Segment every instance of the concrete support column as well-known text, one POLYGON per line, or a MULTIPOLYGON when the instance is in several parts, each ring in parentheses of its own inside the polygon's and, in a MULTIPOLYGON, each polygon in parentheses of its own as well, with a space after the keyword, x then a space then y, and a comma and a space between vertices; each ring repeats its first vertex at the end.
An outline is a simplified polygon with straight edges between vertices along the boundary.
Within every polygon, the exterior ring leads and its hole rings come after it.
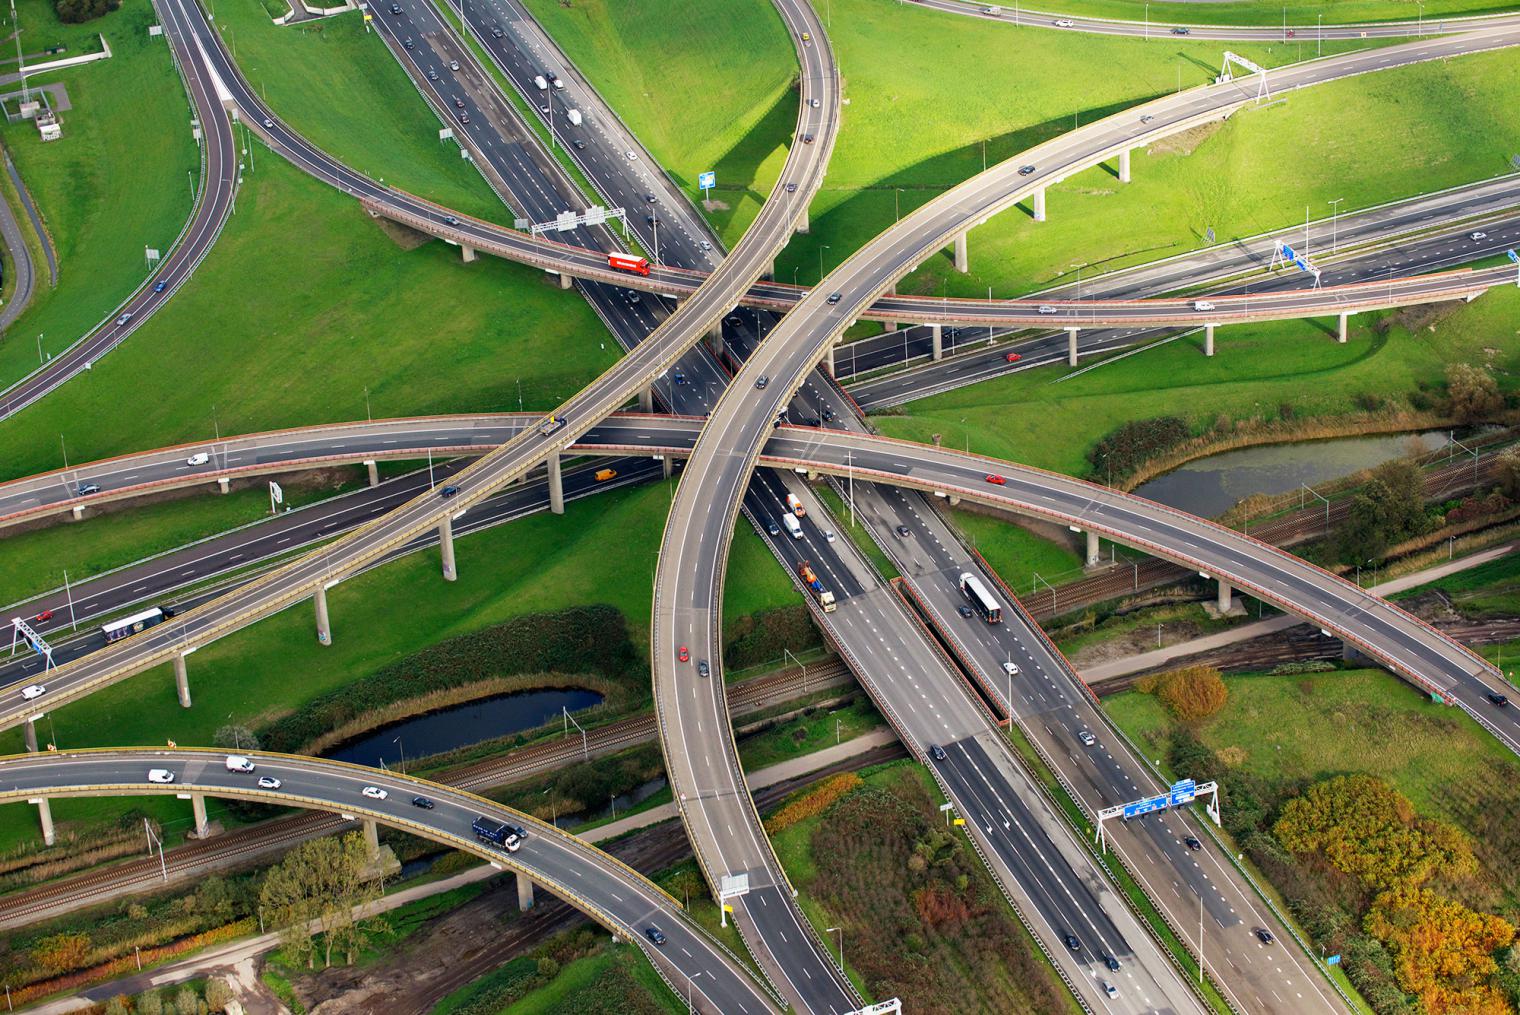
POLYGON ((654 413, 654 390, 651 385, 650 387, 642 388, 638 393, 638 408, 641 413, 654 413))
POLYGON ((724 338, 722 321, 720 320, 711 327, 708 334, 710 350, 715 358, 721 358, 724 348, 724 338))
POLYGON ((1215 324, 1205 324, 1205 338, 1204 351, 1206 356, 1212 357, 1215 352, 1214 338, 1215 338, 1215 324))
POLYGON ((570 290, 573 286, 573 277, 565 273, 559 273, 559 285, 562 290, 570 290))
POLYGON ((475 249, 469 245, 460 243, 460 247, 462 258, 465 263, 471 263, 475 261, 477 256, 475 249))
POLYGON ((1033 212, 1033 219, 1037 222, 1042 222, 1046 221, 1046 193, 1043 187, 1033 194, 1032 198, 1033 212))
POLYGON ((810 230, 810 220, 807 207, 803 209, 797 224, 796 231, 801 234, 807 234, 810 230))
POLYGON ((564 515, 564 498, 560 456, 557 452, 550 455, 547 460, 550 501, 551 513, 564 515))
POLYGON ((1216 604, 1218 609, 1221 614, 1228 612, 1231 606, 1233 590, 1229 584, 1221 579, 1217 581, 1217 597, 1216 604))
POLYGON ((943 357, 942 326, 939 324, 930 324, 932 340, 932 361, 940 361, 943 357))
POLYGON ((85 510, 85 506, 81 504, 82 505, 74 505, 71 509, 71 514, 72 520, 76 521, 81 520, 84 515, 85 510))
POLYGON ((448 581, 455 581, 457 577, 453 536, 452 517, 447 515, 439 523, 438 529, 443 577, 448 581))
POLYGON ((1119 180, 1122 184, 1131 182, 1131 151, 1127 149, 1119 153, 1118 160, 1118 170, 1119 180))
POLYGON ((668 479, 673 475, 673 458, 669 455, 661 456, 662 472, 662 477, 668 479))
POLYGON ((1346 343, 1348 338, 1348 327, 1349 313, 1341 313, 1339 316, 1337 341, 1342 344, 1346 343))
POLYGON ((957 495, 952 494, 947 497, 947 500, 950 506, 958 506, 962 499, 957 495))
POLYGON ((50 846, 55 844, 56 839, 54 826, 48 799, 44 797, 34 799, 38 807, 44 843, 50 846))
POLYGON ((24 725, 25 746, 29 752, 36 753, 39 749, 34 719, 28 718, 24 725))
POLYGON ((827 373, 831 378, 835 376, 836 361, 835 356, 836 344, 831 342, 827 349, 823 365, 827 373))
POLYGON ((194 829, 192 833, 193 838, 202 839, 208 837, 210 830, 210 826, 207 814, 204 795, 200 793, 192 793, 190 796, 194 820, 194 829))
POLYGON ((519 910, 526 911, 534 907, 534 884, 525 874, 519 873, 516 876, 519 910))
POLYGON ((1078 328, 1070 327, 1065 329, 1068 334, 1068 365, 1072 367, 1076 367, 1078 363, 1077 340, 1078 328))
POLYGON ((377 463, 375 460, 365 460, 364 463, 367 469, 369 486, 372 488, 378 486, 380 481, 379 479, 377 463))
POLYGON ((319 585, 314 595, 317 640, 323 645, 331 645, 331 633, 325 585, 319 585))
POLYGON ((364 818, 362 822, 363 834, 369 857, 373 860, 379 853, 378 829, 376 821, 369 818, 364 818))
POLYGON ((968 234, 964 232, 954 238, 954 264, 955 270, 961 273, 967 273, 969 269, 968 240, 968 234))
POLYGON ((1085 533, 1086 539, 1086 563, 1089 567, 1097 565, 1101 561, 1100 554, 1099 536, 1095 531, 1089 530, 1085 533))
POLYGON ((176 653, 173 658, 173 665, 176 688, 179 702, 183 708, 191 708, 191 698, 188 683, 186 663, 186 656, 182 653, 176 653))
POLYGON ((217 481, 219 488, 219 492, 224 495, 230 492, 230 477, 218 477, 217 481))

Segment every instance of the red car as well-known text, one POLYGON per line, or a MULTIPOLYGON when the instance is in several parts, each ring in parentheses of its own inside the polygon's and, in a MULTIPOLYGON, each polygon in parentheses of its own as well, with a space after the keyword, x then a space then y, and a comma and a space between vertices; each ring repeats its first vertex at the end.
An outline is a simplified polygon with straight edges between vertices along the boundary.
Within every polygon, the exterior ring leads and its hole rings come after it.
POLYGON ((44 623, 51 620, 54 614, 51 609, 44 610, 33 618, 33 623, 44 623))
POLYGON ((679 647, 678 656, 678 660, 683 663, 688 662, 690 658, 688 648, 687 646, 683 645, 679 647))
POLYGON ((1009 363, 1018 362, 1021 358, 1021 354, 1014 352, 1010 352, 1005 355, 1005 361, 1009 363))
POLYGON ((989 474, 985 476, 985 482, 995 485, 1005 485, 1006 481, 1003 476, 994 474, 989 474))

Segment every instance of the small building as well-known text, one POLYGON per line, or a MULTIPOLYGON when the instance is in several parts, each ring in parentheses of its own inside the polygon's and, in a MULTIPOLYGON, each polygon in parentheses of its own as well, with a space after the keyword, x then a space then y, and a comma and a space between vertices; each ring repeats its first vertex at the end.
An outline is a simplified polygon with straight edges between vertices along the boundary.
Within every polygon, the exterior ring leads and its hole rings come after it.
POLYGON ((48 111, 36 114, 35 121, 42 140, 46 142, 60 139, 62 132, 61 125, 55 113, 48 111))

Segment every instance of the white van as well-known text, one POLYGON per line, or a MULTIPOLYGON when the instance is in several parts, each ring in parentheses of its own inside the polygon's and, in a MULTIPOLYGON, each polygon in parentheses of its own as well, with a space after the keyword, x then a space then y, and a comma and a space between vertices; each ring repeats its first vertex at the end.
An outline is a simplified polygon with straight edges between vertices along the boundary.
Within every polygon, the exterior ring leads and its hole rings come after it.
POLYGON ((251 760, 246 757, 237 755, 228 755, 225 760, 226 771, 233 772, 250 773, 254 771, 256 766, 251 760))
POLYGON ((165 769, 155 768, 148 771, 147 778, 150 783, 166 784, 174 782, 175 776, 172 771, 165 769))
POLYGON ((1196 311, 1212 311, 1216 309, 1214 303, 1204 300, 1194 300, 1191 307, 1196 311))
POLYGON ((540 90, 547 90, 549 87, 548 83, 542 75, 538 75, 533 79, 536 87, 540 90))
POLYGON ((580 111, 574 108, 571 108, 566 111, 567 118, 571 124, 577 126, 581 125, 583 121, 583 117, 580 111))

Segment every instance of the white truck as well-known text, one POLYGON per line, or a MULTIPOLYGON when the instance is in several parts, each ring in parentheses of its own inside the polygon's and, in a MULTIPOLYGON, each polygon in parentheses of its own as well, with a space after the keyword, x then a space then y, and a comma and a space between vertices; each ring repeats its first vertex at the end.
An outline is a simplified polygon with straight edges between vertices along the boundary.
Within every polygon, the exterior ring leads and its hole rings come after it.
POLYGON ((571 108, 566 111, 567 120, 573 125, 577 126, 581 125, 583 121, 583 117, 580 111, 574 108, 571 108))
POLYGON ((783 513, 782 520, 784 526, 794 539, 799 539, 803 538, 802 528, 797 518, 792 513, 783 513))
POLYGON ((785 498, 787 506, 794 515, 799 519, 806 516, 806 509, 798 497, 794 494, 788 493, 785 498))

